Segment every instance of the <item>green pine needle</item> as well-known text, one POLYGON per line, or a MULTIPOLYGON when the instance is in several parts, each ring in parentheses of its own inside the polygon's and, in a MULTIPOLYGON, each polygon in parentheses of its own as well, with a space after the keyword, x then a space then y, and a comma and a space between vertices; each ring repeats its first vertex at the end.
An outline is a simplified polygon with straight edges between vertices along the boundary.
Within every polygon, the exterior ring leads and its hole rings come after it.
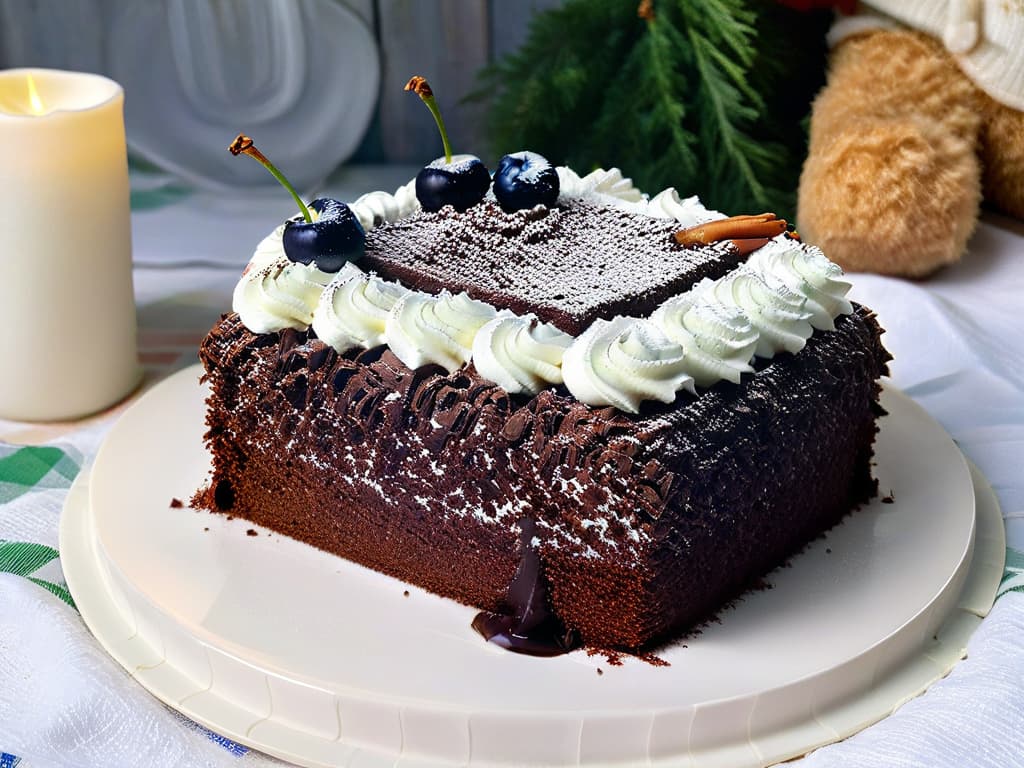
POLYGON ((827 15, 802 14, 759 0, 662 0, 655 2, 652 21, 637 18, 637 3, 622 0, 568 0, 560 7, 534 17, 524 47, 484 71, 479 96, 491 101, 488 126, 495 155, 529 148, 584 173, 595 167, 619 167, 643 189, 652 193, 673 185, 684 195, 699 194, 706 205, 732 213, 771 211, 790 217, 806 140, 805 120, 811 97, 823 80, 827 15), (800 44, 785 44, 786 34, 799 38, 800 44))

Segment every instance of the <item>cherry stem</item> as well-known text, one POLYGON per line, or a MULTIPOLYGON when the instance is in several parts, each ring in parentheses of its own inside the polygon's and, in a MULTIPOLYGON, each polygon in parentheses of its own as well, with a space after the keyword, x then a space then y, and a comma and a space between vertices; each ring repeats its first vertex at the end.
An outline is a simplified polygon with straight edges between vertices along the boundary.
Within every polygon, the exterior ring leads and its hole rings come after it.
POLYGON ((255 159, 263 165, 293 197, 301 212, 305 222, 311 223, 313 218, 308 208, 295 189, 282 173, 255 147, 251 138, 243 134, 239 134, 228 148, 233 155, 245 154, 255 159))
POLYGON ((431 89, 425 78, 421 76, 413 76, 403 90, 415 92, 421 99, 430 111, 434 118, 440 133, 444 148, 446 164, 452 161, 452 151, 444 122, 431 89))

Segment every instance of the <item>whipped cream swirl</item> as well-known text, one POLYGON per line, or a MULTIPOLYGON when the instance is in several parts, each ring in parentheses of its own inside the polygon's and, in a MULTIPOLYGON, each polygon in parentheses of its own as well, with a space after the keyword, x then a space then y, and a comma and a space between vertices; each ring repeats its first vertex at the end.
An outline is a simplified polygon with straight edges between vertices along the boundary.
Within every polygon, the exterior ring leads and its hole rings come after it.
POLYGON ((406 217, 417 211, 421 207, 415 192, 415 178, 397 189, 393 195, 384 191, 374 191, 363 195, 349 206, 360 222, 366 232, 384 223, 390 223, 406 217))
POLYGON ((397 283, 385 281, 374 274, 366 274, 349 261, 324 290, 313 316, 312 326, 318 337, 340 353, 356 347, 370 348, 386 343, 385 327, 387 319, 394 305, 411 291, 397 283))
POLYGON ((573 343, 573 337, 546 323, 539 322, 534 314, 519 316, 507 311, 502 311, 478 330, 472 344, 472 360, 480 375, 498 384, 508 392, 536 394, 550 384, 562 384, 563 378, 561 367, 565 350, 573 343))
POLYGON ((560 200, 594 198, 599 202, 605 202, 632 210, 628 204, 642 204, 646 201, 643 193, 633 185, 632 180, 624 176, 618 168, 594 170, 582 178, 568 167, 560 166, 555 169, 559 178, 560 200))
POLYGON ((564 381, 570 392, 580 401, 592 405, 610 405, 630 413, 638 413, 640 402, 652 399, 667 403, 674 402, 678 389, 694 390, 694 382, 686 370, 685 353, 682 347, 668 339, 658 327, 647 320, 619 316, 610 321, 597 320, 566 350, 562 365, 564 381))
POLYGON ((674 188, 668 187, 650 200, 634 186, 631 179, 624 177, 619 169, 598 169, 582 178, 568 167, 556 167, 560 183, 560 201, 565 202, 571 199, 589 199, 599 204, 611 205, 631 213, 657 218, 673 219, 685 227, 692 226, 714 220, 725 218, 724 214, 705 207, 695 195, 682 200, 674 188))
POLYGON ((734 306, 709 300, 707 296, 692 291, 668 299, 652 313, 651 321, 661 329, 669 339, 683 347, 686 353, 684 360, 686 370, 693 378, 697 386, 708 388, 722 379, 739 384, 742 374, 754 371, 749 364, 754 354, 759 334, 744 314, 734 306))
POLYGON ((780 283, 806 299, 805 310, 810 313, 809 321, 814 328, 821 330, 835 330, 834 318, 841 314, 850 314, 853 310, 852 304, 845 297, 851 287, 850 283, 842 279, 844 274, 840 266, 828 260, 819 248, 800 244, 787 238, 776 238, 752 254, 746 265, 760 274, 768 284, 775 285, 780 283))
POLYGON ((430 363, 436 363, 451 372, 468 362, 471 356, 474 338, 478 330, 497 314, 493 306, 472 299, 465 293, 453 295, 446 291, 436 296, 420 292, 410 292, 397 301, 388 315, 385 326, 385 337, 392 352, 409 368, 414 369, 430 363))
POLYGON ((234 289, 232 307, 247 328, 254 333, 268 333, 290 328, 303 331, 310 326, 322 292, 334 275, 320 270, 313 264, 301 264, 290 261, 285 254, 282 241, 284 226, 280 225, 259 244, 243 276, 234 289))
POLYGON ((759 273, 744 265, 716 281, 704 280, 695 287, 699 291, 707 291, 709 299, 724 305, 738 308, 749 320, 758 333, 755 355, 769 358, 782 351, 793 353, 799 352, 805 345, 814 330, 808 321, 810 314, 804 308, 807 299, 782 285, 770 286, 759 273))
POLYGON ((716 220, 726 218, 724 214, 707 208, 702 204, 697 196, 681 199, 675 188, 669 187, 647 202, 646 209, 641 213, 654 218, 674 219, 683 227, 694 226, 716 220))

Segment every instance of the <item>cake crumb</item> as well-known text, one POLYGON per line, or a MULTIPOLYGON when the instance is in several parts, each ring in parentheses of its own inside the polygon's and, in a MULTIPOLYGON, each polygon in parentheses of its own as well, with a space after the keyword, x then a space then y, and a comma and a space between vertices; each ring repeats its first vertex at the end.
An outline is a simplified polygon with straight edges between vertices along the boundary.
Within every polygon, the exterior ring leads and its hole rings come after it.
POLYGON ((890 489, 888 495, 882 497, 880 502, 887 504, 893 504, 895 499, 895 495, 892 489, 890 489))
POLYGON ((598 676, 602 676, 604 674, 602 669, 599 666, 596 670, 598 676))
POLYGON ((204 529, 203 530, 207 532, 209 531, 209 527, 204 527, 204 529))
POLYGON ((826 548, 825 552, 827 553, 825 554, 830 554, 832 553, 832 549, 830 548, 826 548))
POLYGON ((646 653, 636 657, 643 661, 655 667, 666 667, 671 666, 670 662, 652 653, 646 653))
POLYGON ((176 497, 172 497, 170 504, 170 508, 180 509, 184 507, 182 500, 176 497))
POLYGON ((588 647, 585 649, 588 656, 604 656, 608 665, 613 666, 623 666, 623 653, 613 650, 593 648, 588 647))
POLYGON ((404 590, 403 592, 403 596, 407 598, 411 595, 410 594, 409 590, 404 590))
POLYGON ((246 532, 247 536, 257 536, 258 532, 254 529, 249 528, 246 532))

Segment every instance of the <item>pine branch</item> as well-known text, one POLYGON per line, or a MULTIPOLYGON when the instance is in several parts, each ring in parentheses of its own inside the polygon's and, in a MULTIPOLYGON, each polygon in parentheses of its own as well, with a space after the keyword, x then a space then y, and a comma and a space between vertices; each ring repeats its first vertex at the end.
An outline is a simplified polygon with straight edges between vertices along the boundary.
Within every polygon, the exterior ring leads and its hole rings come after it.
POLYGON ((790 216, 807 129, 801 124, 824 68, 823 35, 827 14, 814 18, 759 0, 653 0, 653 16, 638 19, 636 3, 629 0, 568 0, 563 6, 534 17, 526 43, 519 51, 485 70, 481 94, 490 100, 489 131, 495 156, 524 148, 538 151, 557 163, 567 163, 583 173, 597 166, 619 167, 649 193, 674 185, 684 194, 698 193, 707 205, 734 213, 770 209, 790 216), (790 33, 800 40, 800 45, 779 44, 790 33))
POLYGON ((496 155, 527 148, 542 152, 553 162, 567 162, 578 148, 580 139, 587 143, 586 130, 566 130, 567 126, 592 126, 599 120, 605 82, 610 82, 636 42, 642 27, 631 4, 615 0, 570 0, 562 6, 533 17, 526 42, 520 50, 485 69, 481 76, 482 88, 473 96, 489 98, 491 105, 487 129, 496 155))
POLYGON ((736 0, 678 0, 678 7, 690 46, 689 51, 698 74, 697 102, 704 106, 701 133, 707 155, 709 197, 735 204, 747 200, 757 208, 774 208, 787 202, 765 182, 783 170, 788 159, 785 148, 776 143, 762 143, 752 138, 745 129, 756 120, 764 105, 762 98, 749 84, 747 73, 754 56, 756 30, 752 24, 754 17, 736 0), (718 47, 725 39, 741 63, 730 60, 718 47))
POLYGON ((696 137, 684 129, 683 121, 686 116, 686 110, 678 95, 685 91, 686 81, 671 64, 673 59, 672 52, 678 49, 682 41, 677 31, 663 21, 656 18, 649 23, 645 40, 649 41, 647 60, 652 72, 662 119, 670 138, 670 145, 678 161, 677 172, 684 176, 691 176, 697 172, 697 159, 692 149, 696 137))
POLYGON ((721 144, 722 152, 709 152, 709 166, 712 173, 712 181, 720 183, 730 175, 733 167, 758 204, 768 205, 764 191, 753 166, 759 160, 767 164, 769 159, 754 142, 749 142, 737 125, 741 121, 752 119, 756 114, 753 109, 741 102, 738 91, 729 84, 719 69, 714 66, 707 49, 709 41, 691 28, 689 34, 697 69, 700 74, 701 84, 698 93, 711 107, 706 114, 702 134, 711 147, 721 144), (743 150, 754 150, 754 156, 745 155, 743 150))

